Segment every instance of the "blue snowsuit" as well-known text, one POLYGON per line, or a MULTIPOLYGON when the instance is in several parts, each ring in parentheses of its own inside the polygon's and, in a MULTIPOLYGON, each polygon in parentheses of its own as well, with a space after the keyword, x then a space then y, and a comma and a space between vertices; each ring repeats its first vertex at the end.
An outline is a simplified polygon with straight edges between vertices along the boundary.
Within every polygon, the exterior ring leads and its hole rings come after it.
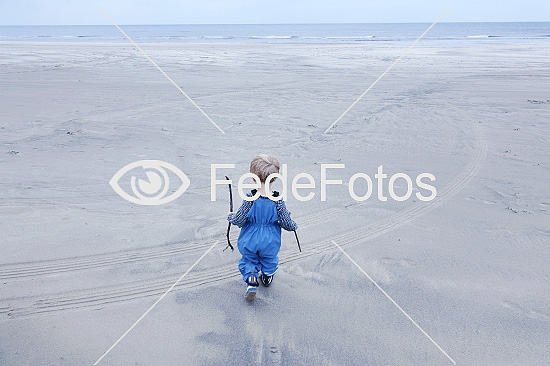
MULTIPOLYGON (((244 200, 243 203, 237 212, 228 216, 228 221, 241 228, 240 234, 238 240, 238 249, 242 256, 238 266, 245 283, 252 274, 258 276, 260 271, 266 275, 272 275, 278 270, 278 255, 281 245, 281 228, 290 231, 298 229, 296 223, 292 220, 283 200, 273 201, 267 197, 261 196, 253 201, 248 201, 244 200)), ((277 195, 275 191, 273 195, 277 195)))

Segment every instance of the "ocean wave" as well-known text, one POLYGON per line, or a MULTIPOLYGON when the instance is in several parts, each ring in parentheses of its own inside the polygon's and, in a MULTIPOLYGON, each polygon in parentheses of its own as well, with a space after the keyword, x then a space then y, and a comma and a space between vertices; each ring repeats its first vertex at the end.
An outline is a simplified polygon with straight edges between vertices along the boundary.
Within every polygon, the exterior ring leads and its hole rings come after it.
MULTIPOLYGON (((395 28, 384 25, 328 25, 241 25, 229 26, 225 25, 161 26, 132 26, 129 30, 135 37, 137 42, 175 42, 252 43, 356 44, 363 42, 402 43, 414 41, 418 36, 416 27, 405 25, 395 28)), ((521 40, 534 40, 534 42, 543 42, 550 38, 550 23, 547 25, 535 23, 528 27, 517 25, 504 26, 490 23, 481 28, 476 25, 447 26, 447 30, 439 33, 433 32, 422 39, 428 43, 435 42, 497 42, 501 41, 514 42, 521 40)), ((23 27, 0 27, 0 40, 51 42, 76 42, 125 41, 122 35, 113 35, 112 29, 103 26, 23 27)))
POLYGON ((469 35, 471 36, 466 36, 466 38, 516 38, 514 37, 509 37, 501 35, 469 35))
POLYGON ((324 40, 322 39, 329 40, 355 40, 372 39, 376 37, 373 35, 367 35, 365 36, 307 36, 299 37, 300 38, 307 39, 311 39, 324 40))
POLYGON ((202 36, 201 39, 233 39, 236 37, 232 36, 202 36))
POLYGON ((283 36, 270 35, 266 36, 249 36, 244 38, 253 39, 292 39, 299 38, 299 36, 283 36))
MULTIPOLYGON (((199 37, 194 36, 190 36, 172 35, 165 35, 163 36, 156 36, 153 38, 162 39, 198 39, 199 37)), ((150 37, 145 36, 141 38, 144 38, 146 39, 150 37)))
POLYGON ((370 35, 366 35, 368 36, 332 36, 322 37, 320 38, 327 39, 371 39, 375 37, 376 36, 370 35))

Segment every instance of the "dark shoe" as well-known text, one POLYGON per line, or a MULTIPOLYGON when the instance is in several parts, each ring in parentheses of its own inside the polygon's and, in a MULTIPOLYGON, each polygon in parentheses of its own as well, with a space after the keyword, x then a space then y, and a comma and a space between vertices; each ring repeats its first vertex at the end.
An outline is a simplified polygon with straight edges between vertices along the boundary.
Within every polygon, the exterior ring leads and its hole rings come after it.
POLYGON ((270 286, 273 279, 273 275, 269 276, 262 273, 260 276, 260 279, 262 283, 265 287, 269 287, 270 286))
POLYGON ((255 275, 251 275, 247 280, 247 284, 250 286, 254 286, 255 287, 259 286, 259 284, 256 276, 255 275))

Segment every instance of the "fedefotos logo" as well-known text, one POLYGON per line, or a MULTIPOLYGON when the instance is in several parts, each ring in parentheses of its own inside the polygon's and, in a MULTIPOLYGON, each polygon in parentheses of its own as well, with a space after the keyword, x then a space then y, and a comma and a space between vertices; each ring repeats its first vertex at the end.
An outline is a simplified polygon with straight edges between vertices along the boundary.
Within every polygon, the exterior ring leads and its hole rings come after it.
POLYGON ((158 160, 141 160, 129 164, 120 169, 111 179, 109 183, 116 193, 126 200, 133 203, 141 205, 161 205, 173 201, 182 195, 190 185, 190 180, 181 170, 172 164, 158 160), (134 196, 130 195, 120 187, 120 181, 125 174, 137 168, 141 168, 148 180, 140 179, 135 176, 131 176, 129 185, 134 196), (170 187, 170 179, 167 170, 176 175, 182 182, 179 188, 174 192, 166 196, 170 187))
MULTIPOLYGON (((181 170, 172 164, 158 160, 141 160, 126 165, 116 173, 109 182, 114 191, 127 201, 141 205, 161 205, 173 201, 182 195, 190 185, 190 180, 181 170), (121 181, 124 176, 134 169, 138 169, 142 179, 132 175, 127 183, 133 195, 126 192, 121 186, 121 181), (170 179, 167 170, 180 179, 182 183, 175 191, 168 195, 170 188, 170 179)), ((417 188, 415 196, 418 200, 427 202, 436 198, 437 192, 436 188, 430 183, 436 180, 435 176, 430 173, 420 173, 413 179, 406 173, 396 173, 390 176, 384 172, 383 165, 379 165, 374 177, 376 184, 368 174, 361 172, 353 174, 347 182, 348 192, 352 199, 359 202, 372 198, 375 187, 377 200, 384 202, 389 200, 384 194, 385 186, 391 199, 398 202, 406 201, 412 197, 415 184, 417 188), (405 184, 406 190, 400 195, 396 193, 396 184, 397 180, 405 184), (362 192, 356 192, 356 185, 357 181, 363 181, 367 189, 362 192)), ((319 185, 310 173, 300 173, 295 175, 290 182, 290 190, 295 199, 304 202, 313 199, 316 195, 315 188, 320 187, 320 201, 327 201, 328 186, 344 185, 342 179, 328 179, 330 170, 335 178, 337 173, 333 170, 345 169, 345 164, 324 164, 320 164, 320 177, 319 185)), ((275 201, 282 199, 286 201, 289 196, 289 187, 288 164, 282 164, 280 172, 269 175, 265 182, 265 190, 267 197, 275 201), (273 196, 270 187, 277 178, 281 182, 282 190, 277 198, 273 196)), ((243 200, 252 201, 259 197, 262 184, 257 176, 252 173, 245 173, 239 177, 237 185, 238 194, 243 200), (248 197, 246 192, 257 189, 254 195, 248 197)), ((234 169, 236 164, 211 164, 210 184, 211 192, 211 201, 216 201, 216 191, 218 186, 233 184, 233 179, 218 179, 218 169, 234 169)))
MULTIPOLYGON (((269 174, 265 182, 265 191, 268 198, 275 201, 282 199, 287 201, 288 195, 288 164, 282 164, 280 173, 269 174), (270 185, 278 178, 282 184, 282 191, 278 197, 274 197, 271 192, 270 185)), ((413 181, 407 173, 396 173, 390 177, 387 184, 389 196, 394 200, 400 202, 408 200, 413 194, 413 181), (406 194, 399 196, 395 191, 395 182, 399 179, 406 181, 406 194)), ((356 201, 364 201, 370 198, 373 192, 373 181, 368 174, 359 172, 352 175, 347 185, 350 197, 356 201), (366 193, 360 195, 356 194, 355 183, 359 180, 364 180, 367 185, 366 193)), ((292 178, 291 185, 291 190, 294 198, 303 202, 313 199, 317 192, 311 191, 318 187, 313 176, 307 173, 299 173, 292 178), (303 192, 306 188, 309 192, 303 192)), ((245 173, 239 178, 237 188, 239 196, 244 200, 249 201, 257 199, 260 194, 261 183, 259 177, 252 173, 245 173), (253 190, 256 189, 256 194, 247 197, 245 190, 253 190), (245 179, 251 179, 253 183, 246 183, 245 179)), ((327 201, 327 189, 329 185, 343 185, 343 179, 328 179, 328 169, 345 169, 345 164, 322 164, 320 166, 320 201, 327 201)), ((428 197, 419 191, 414 195, 421 201, 430 201, 436 198, 437 190, 433 185, 426 183, 426 179, 433 183, 436 179, 432 173, 421 173, 415 179, 416 186, 420 189, 429 192, 428 197)), ((232 180, 217 180, 217 169, 230 169, 235 168, 235 164, 211 164, 211 201, 216 201, 216 186, 232 184, 232 180)), ((377 182, 377 197, 379 201, 387 201, 388 197, 384 196, 384 180, 389 176, 383 172, 383 165, 379 165, 374 177, 377 182)))

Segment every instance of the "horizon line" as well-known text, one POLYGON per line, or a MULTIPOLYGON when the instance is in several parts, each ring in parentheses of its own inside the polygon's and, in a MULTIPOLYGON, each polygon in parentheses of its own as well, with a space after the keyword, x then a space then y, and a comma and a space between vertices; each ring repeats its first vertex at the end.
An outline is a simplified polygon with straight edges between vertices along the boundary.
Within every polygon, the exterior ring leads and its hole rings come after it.
MULTIPOLYGON (((351 25, 368 24, 430 24, 430 22, 366 22, 362 23, 354 22, 323 22, 319 23, 315 22, 306 22, 304 23, 145 23, 125 24, 121 24, 121 26, 183 26, 210 25, 342 25, 347 24, 351 25)), ((440 24, 480 23, 550 23, 550 21, 449 21, 445 22, 440 22, 440 24)), ((1 27, 20 26, 30 26, 28 27, 37 26, 111 26, 107 24, 0 24, 1 27)))

